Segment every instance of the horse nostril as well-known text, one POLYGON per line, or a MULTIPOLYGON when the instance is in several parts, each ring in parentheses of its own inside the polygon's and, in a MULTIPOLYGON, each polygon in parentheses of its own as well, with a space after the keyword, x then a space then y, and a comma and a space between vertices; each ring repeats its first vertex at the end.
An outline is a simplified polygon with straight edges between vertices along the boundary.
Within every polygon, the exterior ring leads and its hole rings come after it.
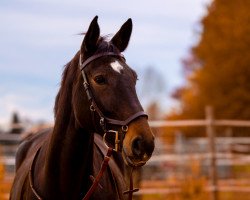
POLYGON ((132 151, 134 155, 134 156, 139 157, 140 157, 144 154, 143 145, 143 141, 142 137, 139 136, 135 138, 132 142, 132 151))

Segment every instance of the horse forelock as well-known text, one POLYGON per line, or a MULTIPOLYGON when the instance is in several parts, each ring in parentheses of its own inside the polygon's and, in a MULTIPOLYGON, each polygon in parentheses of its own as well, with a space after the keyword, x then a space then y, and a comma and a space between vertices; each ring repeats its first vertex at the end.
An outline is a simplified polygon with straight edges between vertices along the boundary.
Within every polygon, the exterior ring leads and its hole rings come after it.
POLYGON ((108 40, 109 36, 109 35, 105 36, 100 37, 97 44, 98 44, 98 47, 95 53, 96 54, 100 53, 111 52, 119 54, 120 52, 117 47, 116 47, 108 40))

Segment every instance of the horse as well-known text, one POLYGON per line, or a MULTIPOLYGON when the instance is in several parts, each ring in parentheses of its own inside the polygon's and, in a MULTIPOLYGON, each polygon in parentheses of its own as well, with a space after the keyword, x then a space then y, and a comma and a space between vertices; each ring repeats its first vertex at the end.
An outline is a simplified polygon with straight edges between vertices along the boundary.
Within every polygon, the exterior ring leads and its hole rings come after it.
POLYGON ((135 88, 137 80, 137 73, 127 65, 124 57, 121 53, 127 48, 132 32, 132 19, 128 19, 111 39, 105 36, 100 36, 100 29, 98 23, 98 15, 91 22, 84 36, 80 49, 75 55, 70 62, 65 65, 59 90, 55 99, 54 114, 54 126, 50 129, 42 130, 38 133, 28 138, 20 144, 16 156, 16 173, 10 193, 10 200, 32 200, 51 200, 60 199, 64 200, 85 199, 117 199, 122 200, 131 199, 133 186, 128 187, 128 179, 132 180, 132 175, 128 176, 126 169, 140 168, 149 160, 154 149, 154 136, 148 123, 148 116, 144 111, 138 99, 135 88))

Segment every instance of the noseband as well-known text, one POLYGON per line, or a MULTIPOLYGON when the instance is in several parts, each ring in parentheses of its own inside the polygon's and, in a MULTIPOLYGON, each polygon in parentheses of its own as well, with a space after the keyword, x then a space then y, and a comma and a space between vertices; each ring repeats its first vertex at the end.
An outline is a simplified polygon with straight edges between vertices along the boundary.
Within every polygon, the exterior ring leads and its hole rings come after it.
POLYGON ((79 65, 82 75, 83 79, 83 83, 85 91, 90 102, 90 110, 92 114, 93 123, 95 124, 94 118, 94 114, 97 113, 99 117, 100 118, 99 123, 104 133, 103 138, 104 143, 108 148, 109 146, 107 143, 106 138, 107 134, 114 134, 115 136, 115 145, 114 151, 121 151, 122 147, 122 141, 125 136, 125 135, 128 130, 128 124, 132 122, 134 120, 142 116, 147 117, 149 116, 143 111, 140 111, 135 113, 130 116, 125 120, 119 120, 106 117, 97 105, 93 96, 86 74, 84 70, 88 64, 97 59, 104 56, 110 56, 122 58, 125 62, 125 57, 121 54, 110 52, 105 52, 103 53, 95 54, 83 62, 82 63, 82 58, 80 53, 79 65), (107 124, 112 125, 119 126, 122 127, 118 130, 113 130, 107 129, 107 124))

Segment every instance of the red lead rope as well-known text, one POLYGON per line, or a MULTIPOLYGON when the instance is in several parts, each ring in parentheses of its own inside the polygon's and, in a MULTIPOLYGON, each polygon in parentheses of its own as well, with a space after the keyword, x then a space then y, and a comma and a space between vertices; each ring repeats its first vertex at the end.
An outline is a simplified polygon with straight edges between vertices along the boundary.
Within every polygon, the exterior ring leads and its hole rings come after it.
MULTIPOLYGON (((99 185, 100 180, 103 175, 103 174, 108 166, 108 164, 110 160, 111 154, 112 156, 113 149, 109 147, 106 155, 102 163, 101 168, 96 177, 97 178, 93 178, 92 176, 93 182, 90 188, 82 200, 89 200, 89 199, 95 190, 99 185)), ((137 188, 134 189, 133 186, 133 169, 135 168, 132 168, 130 176, 130 183, 129 190, 128 190, 122 193, 124 194, 128 194, 128 200, 132 200, 133 196, 133 193, 139 191, 139 189, 137 188)))
POLYGON ((112 154, 113 150, 112 148, 108 148, 108 150, 106 156, 105 156, 101 166, 101 168, 93 182, 93 183, 88 191, 82 200, 88 200, 91 196, 99 184, 101 178, 108 165, 108 163, 112 154))

